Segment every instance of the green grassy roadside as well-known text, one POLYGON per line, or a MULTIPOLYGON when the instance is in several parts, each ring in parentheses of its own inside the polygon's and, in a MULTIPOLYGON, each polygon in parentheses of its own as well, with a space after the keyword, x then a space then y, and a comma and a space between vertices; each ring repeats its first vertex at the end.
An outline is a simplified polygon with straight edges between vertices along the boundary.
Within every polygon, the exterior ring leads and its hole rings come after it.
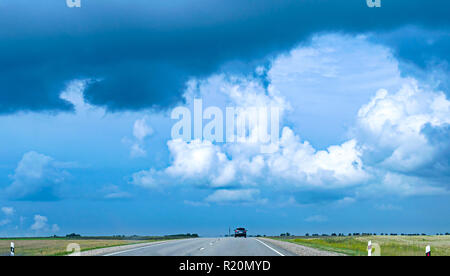
POLYGON ((0 238, 0 256, 8 256, 10 253, 10 243, 15 242, 15 256, 60 256, 72 253, 66 251, 67 246, 72 243, 75 243, 79 245, 81 251, 85 251, 103 248, 143 243, 180 239, 189 238, 195 238, 199 235, 190 233, 184 234, 175 234, 160 236, 140 236, 136 235, 128 236, 123 235, 105 236, 83 236, 73 233, 65 236, 41 237, 26 237, 4 238, 0 238))
POLYGON ((341 253, 354 256, 367 256, 367 244, 369 240, 380 245, 381 252, 381 256, 425 256, 425 247, 430 244, 433 257, 434 256, 450 256, 450 236, 355 236, 349 236, 345 237, 319 237, 309 238, 305 237, 299 238, 291 238, 287 239, 283 238, 271 237, 274 239, 285 241, 323 250, 341 253))
POLYGON ((0 256, 4 256, 9 255, 10 249, 10 243, 12 240, 15 244, 15 252, 16 256, 62 256, 72 253, 65 250, 70 243, 76 243, 80 245, 81 251, 84 251, 117 246, 134 244, 151 242, 162 241, 162 239, 148 240, 113 240, 79 239, 49 238, 38 238, 34 239, 30 238, 20 238, 18 239, 0 240, 0 256))
POLYGON ((72 253, 65 250, 70 243, 76 243, 80 245, 81 251, 124 245, 147 242, 151 242, 144 240, 140 241, 132 240, 134 241, 120 240, 95 240, 91 239, 87 240, 81 239, 48 238, 40 238, 34 239, 23 238, 19 239, 0 240, 0 255, 4 256, 9 254, 11 241, 13 241, 15 245, 15 252, 16 256, 60 256, 72 253))
POLYGON ((327 251, 329 251, 346 254, 347 255, 363 255, 368 253, 364 252, 367 245, 354 240, 351 238, 346 239, 326 238, 297 238, 293 239, 273 238, 274 239, 282 241, 291 242, 297 244, 303 245, 309 247, 327 251))

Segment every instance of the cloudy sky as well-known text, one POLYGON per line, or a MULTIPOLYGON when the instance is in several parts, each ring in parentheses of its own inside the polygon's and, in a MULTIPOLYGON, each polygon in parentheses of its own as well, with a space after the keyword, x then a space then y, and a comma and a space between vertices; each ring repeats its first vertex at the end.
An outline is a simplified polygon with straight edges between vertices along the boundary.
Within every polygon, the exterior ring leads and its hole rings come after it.
POLYGON ((82 8, 67 8, 65 0, 0 0, 0 236, 87 234, 150 234, 198 233, 205 236, 225 234, 229 227, 245 226, 253 234, 359 232, 402 232, 427 233, 448 232, 450 228, 450 22, 448 1, 381 0, 381 8, 369 8, 364 0, 292 0, 227 1, 193 0, 154 1, 82 0, 82 8), (179 140, 172 136, 172 128, 177 121, 170 117, 175 107, 185 107, 193 111, 194 99, 201 99, 204 107, 216 106, 225 113, 226 107, 247 108, 272 106, 279 110, 279 139, 270 152, 262 152, 260 142, 225 143, 206 140, 179 140))

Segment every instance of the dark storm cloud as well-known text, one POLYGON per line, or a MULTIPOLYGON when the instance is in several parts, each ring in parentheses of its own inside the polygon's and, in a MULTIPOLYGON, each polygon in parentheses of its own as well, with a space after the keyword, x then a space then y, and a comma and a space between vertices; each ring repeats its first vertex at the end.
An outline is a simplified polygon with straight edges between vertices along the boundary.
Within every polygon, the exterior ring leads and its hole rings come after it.
POLYGON ((413 27, 405 27, 392 32, 383 34, 377 36, 379 37, 378 41, 384 42, 389 45, 394 49, 395 54, 408 61, 412 61, 421 68, 426 68, 430 63, 437 64, 447 60, 450 54, 450 29, 442 30, 438 29, 434 30, 425 30, 421 28, 413 27), (445 58, 445 60, 441 60, 441 58, 445 58))
POLYGON ((421 27, 415 26, 408 26, 392 31, 378 34, 373 38, 375 42, 387 45, 393 50, 393 54, 399 58, 401 71, 407 75, 412 75, 419 79, 425 79, 430 78, 429 72, 433 72, 432 76, 434 84, 435 82, 438 89, 443 91, 450 96, 450 78, 448 78, 450 71, 450 28, 427 30, 421 27))
POLYGON ((436 147, 435 154, 434 158, 432 163, 427 164, 427 166, 421 170, 418 170, 417 173, 422 176, 442 177, 444 181, 440 181, 448 184, 450 177, 450 125, 445 125, 441 127, 435 127, 428 124, 424 126, 421 132, 425 135, 429 142, 436 147))
MULTIPOLYGON (((217 71, 225 64, 254 62, 286 50, 303 41, 317 31, 341 31, 351 33, 374 31, 382 32, 408 25, 416 25, 428 30, 440 29, 448 30, 450 5, 447 1, 430 1, 410 0, 382 1, 382 8, 367 8, 365 0, 299 0, 291 1, 269 0, 248 1, 226 0, 190 0, 154 1, 82 0, 82 8, 70 9, 65 6, 65 0, 32 1, 24 0, 0 0, 0 113, 11 113, 23 110, 71 110, 71 105, 59 99, 59 94, 67 82, 75 78, 88 78, 94 80, 85 92, 86 99, 93 104, 104 106, 111 110, 119 110, 166 107, 180 101, 185 81, 191 77, 202 77, 217 71)), ((419 57, 413 56, 419 62, 430 54, 426 48, 419 57)), ((448 50, 439 54, 441 59, 449 60, 448 50)))

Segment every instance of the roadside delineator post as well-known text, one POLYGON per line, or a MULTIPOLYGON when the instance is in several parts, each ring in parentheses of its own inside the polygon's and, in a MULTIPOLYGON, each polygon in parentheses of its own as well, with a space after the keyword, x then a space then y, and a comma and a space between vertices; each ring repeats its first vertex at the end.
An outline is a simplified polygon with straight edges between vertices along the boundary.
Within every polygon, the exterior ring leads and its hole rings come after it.
POLYGON ((431 256, 431 250, 430 245, 427 245, 426 248, 426 256, 431 256))
POLYGON ((368 256, 372 256, 372 251, 371 253, 372 249, 372 243, 369 239, 368 244, 368 248, 367 246, 368 252, 368 256))
POLYGON ((14 254, 15 250, 14 242, 11 242, 11 247, 10 256, 14 256, 15 252, 14 254))

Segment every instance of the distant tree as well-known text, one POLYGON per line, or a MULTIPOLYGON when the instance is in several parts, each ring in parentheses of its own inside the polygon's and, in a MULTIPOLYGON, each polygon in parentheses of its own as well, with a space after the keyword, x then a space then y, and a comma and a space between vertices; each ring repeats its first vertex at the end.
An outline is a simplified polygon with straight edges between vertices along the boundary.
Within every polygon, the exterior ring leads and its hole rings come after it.
POLYGON ((286 235, 287 234, 283 233, 279 235, 282 237, 285 237, 286 235))
POLYGON ((82 236, 80 234, 72 233, 67 235, 66 234, 66 238, 79 238, 82 236))
POLYGON ((309 235, 309 233, 306 233, 305 236, 308 237, 309 235))

